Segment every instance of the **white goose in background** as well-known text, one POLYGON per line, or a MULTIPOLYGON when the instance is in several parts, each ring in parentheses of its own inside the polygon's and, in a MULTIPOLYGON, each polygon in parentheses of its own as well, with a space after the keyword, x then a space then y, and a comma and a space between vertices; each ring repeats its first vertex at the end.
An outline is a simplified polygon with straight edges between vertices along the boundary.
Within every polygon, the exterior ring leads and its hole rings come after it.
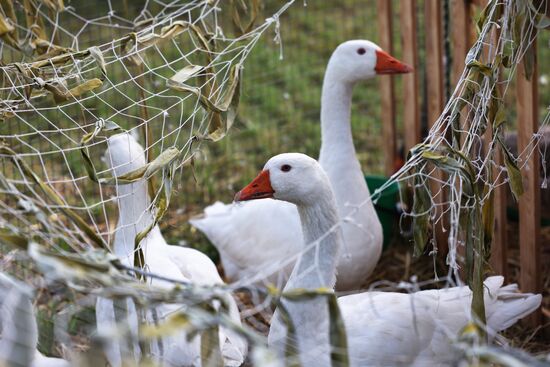
MULTIPOLYGON (((152 273, 170 278, 194 283, 198 285, 215 285, 223 283, 213 262, 204 254, 194 249, 168 245, 163 237, 159 227, 155 226, 141 243, 148 271, 152 273)), ((125 264, 133 265, 134 241, 136 234, 143 230, 153 221, 146 181, 142 180, 131 184, 117 185, 119 216, 114 239, 114 252, 125 264)), ((129 134, 124 133, 109 137, 108 144, 107 161, 114 170, 115 175, 119 176, 139 168, 146 164, 144 151, 140 144, 129 134)), ((201 362, 200 357, 200 335, 187 342, 184 332, 173 336, 163 338, 163 362, 170 366, 199 366, 201 362)), ((247 352, 247 342, 230 330, 220 327, 220 343, 225 366, 238 366, 243 363, 247 352)), ((96 310, 99 331, 106 331, 113 327, 114 319, 113 301, 106 299, 98 299, 96 310)), ((111 366, 120 366, 122 362, 121 350, 122 346, 117 343, 109 343, 105 351, 111 366)), ((226 300, 229 306, 230 318, 240 326, 240 316, 235 300, 229 295, 226 300)), ((158 316, 161 320, 181 308, 181 305, 167 305, 156 307, 158 316)), ((129 321, 135 335, 137 328, 134 304, 128 301, 129 312, 133 316, 129 321)), ((152 284, 169 287, 174 285, 154 278, 150 280, 152 284)), ((151 350, 154 355, 161 354, 157 344, 153 344, 151 350)), ((135 343, 134 350, 138 350, 135 343)))
MULTIPOLYGON (((343 225, 345 245, 338 260, 338 281, 335 287, 339 290, 358 289, 373 270, 380 256, 383 242, 382 228, 370 198, 370 194, 354 148, 350 121, 352 92, 353 87, 357 82, 373 78, 378 74, 409 73, 412 69, 381 50, 376 44, 365 40, 353 40, 340 44, 332 54, 325 73, 322 91, 321 108, 321 124, 322 142, 319 161, 327 173, 334 190, 339 212, 342 218, 349 216, 350 221, 343 225)), ((267 269, 278 270, 278 264, 297 255, 303 247, 302 236, 298 213, 293 204, 277 201, 265 200, 236 206, 218 203, 206 208, 202 218, 193 218, 190 223, 204 233, 219 251, 226 275, 229 280, 246 279, 267 269)), ((282 270, 283 280, 287 278, 294 264, 290 263, 282 270)), ((279 274, 275 273, 267 279, 276 283, 279 274)))
POLYGON ((38 340, 38 329, 32 304, 33 292, 29 286, 13 279, 4 274, 0 273, 0 323, 1 327, 0 352, 0 365, 11 366, 52 367, 69 367, 70 363, 64 359, 58 358, 47 357, 43 355, 37 350, 38 340))
MULTIPOLYGON (((410 294, 387 292, 365 292, 338 298, 338 304, 344 321, 351 366, 449 366, 457 356, 451 342, 471 319, 470 314, 471 292, 467 286, 436 290, 427 290, 410 294)), ((343 244, 343 239, 336 201, 328 176, 314 159, 299 153, 286 153, 271 158, 257 178, 235 196, 235 200, 246 200, 271 198, 288 201, 297 205, 306 244, 318 243, 307 248, 294 268, 285 288, 285 292, 297 288, 333 288, 336 280, 337 259, 343 244)), ((295 327, 300 358, 303 366, 330 366, 329 324, 328 311, 325 297, 318 297, 314 299, 295 302, 282 301, 286 308, 295 327)), ((539 307, 542 297, 538 295, 517 293, 517 284, 503 286, 503 276, 493 276, 485 280, 485 303, 488 331, 493 334, 507 328, 539 307)), ((280 321, 277 310, 272 320, 268 341, 270 346, 281 354, 286 340, 286 325, 280 321)))

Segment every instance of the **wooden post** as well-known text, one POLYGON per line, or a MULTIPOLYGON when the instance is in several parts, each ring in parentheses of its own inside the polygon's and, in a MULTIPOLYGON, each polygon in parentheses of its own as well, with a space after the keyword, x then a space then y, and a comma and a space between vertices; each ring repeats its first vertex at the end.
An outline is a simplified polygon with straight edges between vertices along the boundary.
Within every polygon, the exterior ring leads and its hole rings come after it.
MULTIPOLYGON (((495 273, 503 276, 506 278, 508 274, 507 267, 507 245, 508 241, 507 230, 507 185, 501 185, 495 189, 494 196, 494 223, 491 247, 490 263, 492 268, 495 273)), ((498 165, 504 165, 502 153, 499 149, 494 157, 498 165)), ((498 173, 498 169, 494 167, 493 174, 494 178, 498 173)))
MULTIPOLYGON (((522 172, 524 192, 519 201, 520 283, 521 291, 526 292, 540 293, 542 289, 541 247, 540 240, 541 235, 540 228, 540 184, 539 175, 540 159, 538 149, 533 149, 529 157, 522 156, 523 160, 517 163, 523 167, 522 172)), ((536 59, 536 41, 533 41, 532 47, 534 48, 535 60, 535 69, 529 81, 526 77, 523 62, 517 66, 517 80, 516 89, 518 125, 518 152, 523 152, 538 129, 539 120, 538 113, 538 97, 536 59)), ((542 323, 540 308, 525 320, 532 328, 542 323)))
MULTIPOLYGON (((382 131, 384 146, 385 172, 389 177, 394 171, 394 163, 396 159, 396 143, 395 120, 395 99, 393 79, 389 76, 379 77, 380 83, 381 106, 382 131)), ((379 39, 379 46, 391 55, 393 51, 392 28, 392 12, 391 1, 383 0, 377 0, 379 39)))
POLYGON ((416 0, 402 0, 400 4, 401 8, 400 21, 403 52, 402 59, 406 63, 414 68, 414 73, 403 74, 404 105, 403 109, 404 137, 404 142, 405 154, 415 145, 420 142, 421 137, 420 116, 418 101, 418 73, 417 38, 416 26, 417 28, 416 15, 416 0))
POLYGON ((455 86, 463 72, 465 65, 465 59, 469 50, 475 39, 473 32, 475 29, 472 20, 473 7, 471 1, 465 0, 452 0, 451 5, 451 18, 452 30, 451 34, 452 44, 452 66, 451 77, 452 85, 455 86))
MULTIPOLYGON (((442 43, 443 39, 441 17, 441 6, 442 4, 440 0, 425 0, 425 21, 426 43, 426 70, 427 92, 427 110, 428 126, 432 128, 443 110, 444 106, 444 91, 443 50, 442 43)), ((447 236, 443 229, 445 222, 442 217, 439 224, 435 226, 435 237, 439 251, 445 253, 447 249, 447 236)), ((441 203, 445 201, 445 196, 442 187, 439 183, 432 181, 431 188, 434 197, 434 201, 441 203)), ((443 179, 443 174, 438 170, 436 178, 443 179)), ((438 216, 443 215, 439 211, 438 216)))

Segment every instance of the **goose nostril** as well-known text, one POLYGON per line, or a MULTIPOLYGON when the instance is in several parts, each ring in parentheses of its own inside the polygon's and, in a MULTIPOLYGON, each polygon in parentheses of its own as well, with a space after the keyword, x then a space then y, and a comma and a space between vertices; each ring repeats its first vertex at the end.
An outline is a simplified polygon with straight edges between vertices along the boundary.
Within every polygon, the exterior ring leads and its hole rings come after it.
POLYGON ((253 188, 257 188, 258 186, 258 184, 256 184, 252 185, 253 188))

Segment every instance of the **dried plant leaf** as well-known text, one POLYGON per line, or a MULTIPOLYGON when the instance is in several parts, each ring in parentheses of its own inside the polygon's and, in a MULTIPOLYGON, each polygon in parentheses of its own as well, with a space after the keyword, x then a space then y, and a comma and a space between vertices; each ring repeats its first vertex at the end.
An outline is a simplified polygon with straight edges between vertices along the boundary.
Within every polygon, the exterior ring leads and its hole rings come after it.
POLYGON ((208 42, 198 27, 188 22, 182 21, 175 21, 170 25, 162 28, 160 34, 152 33, 139 36, 134 32, 129 34, 121 40, 120 50, 122 55, 127 56, 122 60, 126 63, 135 66, 139 66, 143 64, 143 60, 139 53, 149 47, 174 38, 186 31, 190 29, 197 35, 201 43, 205 48, 205 50, 209 52, 210 50, 208 42))
POLYGON ((44 88, 50 92, 51 92, 53 96, 56 103, 60 103, 68 100, 72 98, 78 98, 83 94, 99 87, 103 84, 101 80, 97 78, 93 78, 95 79, 88 80, 69 90, 67 90, 65 86, 57 82, 51 82, 49 81, 45 83, 44 88))
MULTIPOLYGON (((12 0, 0 0, 0 5, 5 15, 11 20, 12 24, 17 24, 18 22, 14 7, 13 2, 12 0)), ((19 38, 18 34, 18 30, 16 26, 14 29, 13 36, 16 41, 19 38)))
POLYGON ((26 22, 27 28, 30 29, 35 36, 41 39, 48 39, 48 38, 44 30, 45 29, 44 24, 42 18, 38 14, 36 7, 33 1, 29 0, 24 0, 23 3, 26 22))
POLYGON ((2 37, 7 34, 12 33, 15 29, 5 17, 0 14, 0 37, 2 37))
POLYGON ((44 4, 50 9, 56 12, 60 12, 64 10, 65 9, 64 2, 63 0, 39 0, 44 4))
POLYGON ((169 317, 163 322, 156 325, 144 325, 140 330, 140 337, 150 339, 176 334, 175 333, 184 331, 189 330, 191 326, 188 315, 182 312, 179 312, 169 317))
POLYGON ((257 19, 259 14, 260 4, 258 0, 251 0, 251 5, 249 21, 244 25, 241 19, 239 7, 243 12, 248 13, 248 7, 246 7, 246 3, 243 1, 239 1, 231 0, 232 10, 232 18, 235 25, 239 30, 241 34, 246 34, 252 30, 257 19), (239 2, 242 6, 238 7, 239 2))
POLYGON ((194 65, 188 65, 179 71, 167 81, 167 86, 171 87, 172 85, 177 86, 182 84, 189 79, 195 76, 199 73, 204 70, 204 66, 194 65))
POLYGON ((500 128, 505 122, 506 124, 506 110, 503 104, 502 103, 498 103, 498 108, 495 114, 493 122, 493 128, 495 132, 498 128, 500 128))
POLYGON ((331 360, 332 366, 339 366, 344 367, 349 366, 349 358, 347 342, 347 337, 344 323, 338 304, 336 294, 327 296, 330 321, 329 331, 331 350, 331 360))
POLYGON ((504 144, 498 136, 497 139, 503 153, 504 161, 508 175, 509 185, 514 197, 517 201, 524 191, 521 173, 512 155, 504 144))
POLYGON ((104 76, 107 76, 106 66, 102 51, 96 46, 92 47, 91 46, 88 50, 90 54, 91 57, 95 60, 104 76))
POLYGON ((471 61, 467 64, 467 68, 473 69, 477 69, 478 71, 484 75, 488 76, 492 76, 493 71, 489 65, 484 64, 477 60, 472 60, 474 61, 471 61))
POLYGON ((215 325, 205 330, 201 334, 201 365, 205 367, 223 367, 224 365, 223 358, 221 354, 219 332, 219 325, 215 325))
POLYGON ((524 68, 525 76, 527 80, 531 80, 535 67, 535 61, 536 57, 535 48, 532 46, 526 49, 523 58, 523 64, 524 68))
POLYGON ((11 25, 9 21, 0 14, 0 38, 9 45, 15 49, 20 50, 20 47, 17 40, 16 32, 16 28, 11 25))
POLYGON ((86 93, 102 86, 103 82, 99 79, 98 78, 94 78, 94 79, 87 80, 83 83, 75 87, 70 89, 67 95, 67 98, 73 97, 75 98, 79 97, 85 93, 86 93))

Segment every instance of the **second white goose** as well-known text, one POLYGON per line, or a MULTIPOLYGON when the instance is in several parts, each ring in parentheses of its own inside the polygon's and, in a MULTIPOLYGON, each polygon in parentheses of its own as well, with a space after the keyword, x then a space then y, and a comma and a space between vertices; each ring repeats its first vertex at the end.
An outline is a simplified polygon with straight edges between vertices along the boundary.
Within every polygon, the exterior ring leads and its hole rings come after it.
MULTIPOLYGON (((373 270, 380 256, 382 247, 382 229, 373 205, 354 147, 350 122, 352 91, 355 84, 360 81, 370 79, 380 74, 395 74, 412 72, 411 68, 386 53, 375 44, 366 40, 352 40, 340 44, 333 53, 327 66, 323 83, 321 106, 321 123, 322 141, 319 162, 326 171, 335 193, 339 215, 349 219, 343 226, 344 246, 337 262, 339 276, 336 286, 339 290, 358 289, 373 270)), ((267 272, 275 273, 269 279, 273 282, 278 282, 278 275, 282 273, 284 281, 294 264, 290 263, 278 273, 273 272, 286 260, 298 254, 303 247, 302 236, 297 209, 292 203, 265 200, 237 206, 223 204, 218 202, 206 209, 203 217, 193 219, 189 222, 204 233, 219 251, 228 280, 246 279, 267 272)))
MULTIPOLYGON (((428 290, 409 294, 386 292, 366 292, 338 298, 338 304, 344 321, 351 366, 450 366, 458 355, 451 342, 472 318, 470 314, 471 292, 467 286, 436 290, 428 290)), ((235 196, 235 200, 246 200, 270 198, 291 202, 298 208, 306 249, 294 268, 284 290, 302 289, 333 288, 336 280, 338 257, 343 245, 343 235, 335 198, 329 179, 316 160, 302 154, 288 153, 273 157, 266 164, 262 172, 247 186, 235 196)), ((318 297, 313 299, 300 301, 282 301, 295 327, 301 365, 308 367, 331 366, 330 355, 333 351, 329 338, 329 320, 326 299, 318 297)), ((485 304, 488 330, 493 333, 504 330, 539 307, 542 299, 541 295, 517 293, 517 285, 502 286, 504 279, 498 275, 485 280, 485 304)), ((283 357, 286 339, 286 327, 276 311, 271 324, 268 341, 283 357)))

